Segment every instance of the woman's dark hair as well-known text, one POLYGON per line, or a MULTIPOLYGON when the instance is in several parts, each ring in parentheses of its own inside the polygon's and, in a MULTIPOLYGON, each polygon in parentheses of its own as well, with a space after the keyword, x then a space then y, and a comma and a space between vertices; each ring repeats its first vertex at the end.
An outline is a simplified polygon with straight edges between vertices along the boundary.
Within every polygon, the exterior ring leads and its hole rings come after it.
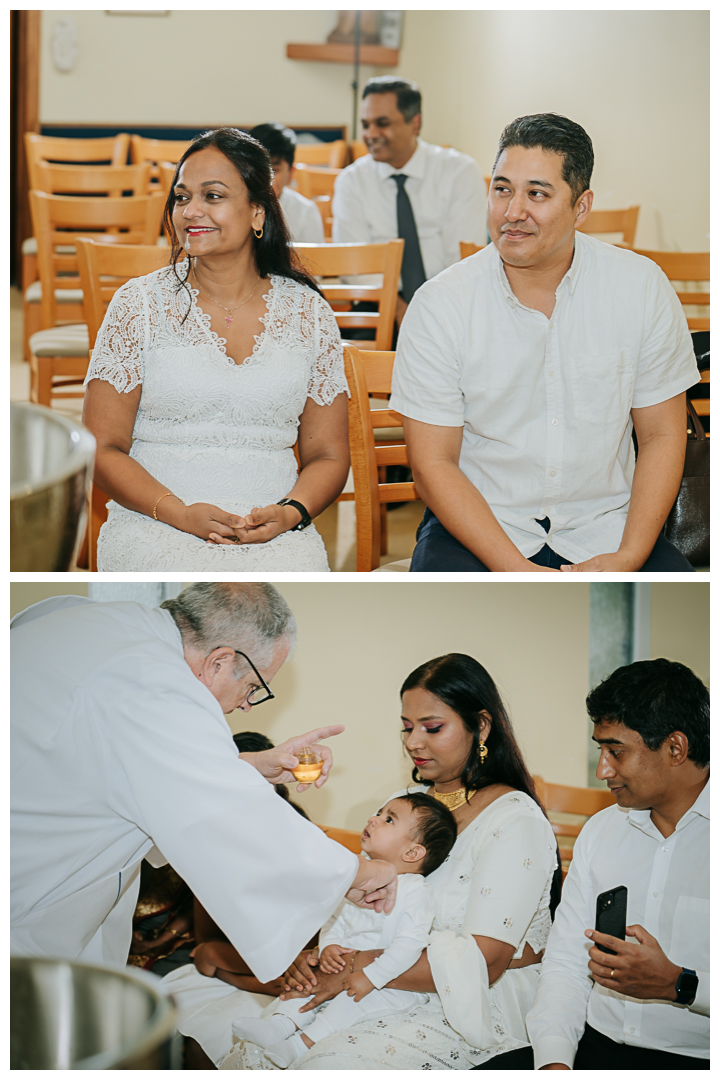
MULTIPOLYGON (((273 749, 274 745, 268 737, 261 733, 248 731, 234 734, 233 740, 239 753, 258 752, 273 749)), ((289 791, 286 785, 276 784, 275 789, 276 793, 291 805, 296 812, 308 820, 311 820, 304 809, 291 800, 289 791)))
POLYGON ((679 731, 686 735, 688 742, 688 758, 701 768, 710 767, 710 711, 709 692, 701 680, 685 665, 662 658, 640 661, 617 669, 589 693, 586 700, 588 714, 594 722, 620 723, 638 733, 651 751, 656 751, 674 731, 679 731))
MULTIPOLYGON (((457 713, 472 738, 471 749, 460 779, 467 793, 498 783, 506 785, 529 796, 545 812, 514 735, 511 723, 494 680, 478 661, 466 654, 452 653, 431 660, 414 670, 405 680, 400 690, 401 696, 411 689, 425 689, 457 713), (487 712, 491 720, 491 727, 485 741, 488 753, 483 765, 478 754, 480 721, 480 712, 487 712)), ((550 899, 551 916, 559 903, 562 878, 558 851, 558 867, 555 872, 550 899)), ((411 776, 416 783, 424 783, 415 767, 411 776)))
POLYGON ((572 205, 589 188, 594 164, 594 154, 591 139, 580 125, 561 115, 553 113, 527 115, 516 119, 506 126, 500 137, 498 150, 493 168, 493 173, 499 157, 504 150, 514 146, 530 149, 537 148, 563 156, 562 177, 571 189, 572 205))
POLYGON ((416 792, 403 795, 397 797, 398 801, 408 802, 411 806, 417 822, 415 837, 426 849, 427 853, 422 864, 422 875, 427 876, 440 866, 450 853, 457 837, 457 824, 450 810, 436 799, 424 793, 416 792))
POLYGON ((164 212, 165 233, 172 239, 171 265, 178 282, 178 289, 187 288, 191 260, 187 260, 187 269, 184 279, 179 276, 177 265, 183 250, 176 236, 172 221, 175 204, 175 188, 181 167, 190 156, 205 148, 214 148, 220 151, 236 168, 247 188, 250 203, 263 209, 265 213, 262 237, 253 239, 256 266, 262 279, 270 273, 297 281, 322 294, 313 278, 303 270, 291 247, 287 225, 272 184, 272 169, 268 152, 259 142, 247 133, 231 127, 207 131, 195 137, 177 164, 164 212))

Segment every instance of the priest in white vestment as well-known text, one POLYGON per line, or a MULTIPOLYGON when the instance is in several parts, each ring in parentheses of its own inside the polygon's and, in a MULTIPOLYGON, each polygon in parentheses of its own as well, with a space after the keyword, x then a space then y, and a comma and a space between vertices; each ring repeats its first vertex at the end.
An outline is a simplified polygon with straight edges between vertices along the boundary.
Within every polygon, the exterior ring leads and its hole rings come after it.
MULTIPOLYGON (((197 583, 156 610, 134 602, 95 603, 78 596, 57 597, 29 608, 13 620, 11 791, 12 954, 125 964, 128 955, 142 859, 173 866, 262 982, 279 976, 347 893, 356 903, 391 906, 395 880, 389 864, 367 863, 331 840, 276 795, 271 782, 288 782, 299 740, 239 760, 224 713, 238 707, 248 710, 259 681, 244 660, 248 658, 267 683, 286 659, 294 636, 294 618, 279 593, 269 584, 197 583)), ((311 733, 317 739, 341 728, 311 733)))

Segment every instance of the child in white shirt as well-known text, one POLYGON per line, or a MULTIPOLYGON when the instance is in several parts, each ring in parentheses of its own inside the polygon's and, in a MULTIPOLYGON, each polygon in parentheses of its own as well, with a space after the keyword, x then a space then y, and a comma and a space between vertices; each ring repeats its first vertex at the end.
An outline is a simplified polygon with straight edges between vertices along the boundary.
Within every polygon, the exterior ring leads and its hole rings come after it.
POLYGON ((423 793, 411 793, 394 798, 369 821, 362 835, 362 848, 367 857, 382 859, 394 864, 398 871, 398 890, 396 904, 389 915, 358 908, 344 901, 320 932, 320 971, 337 974, 347 966, 343 955, 365 949, 384 949, 383 953, 363 970, 349 971, 342 984, 347 991, 306 1014, 300 1012, 307 999, 274 1000, 261 1018, 238 1018, 233 1024, 234 1035, 264 1047, 269 1061, 284 1069, 321 1039, 361 1022, 426 1003, 428 995, 404 990, 382 989, 393 979, 413 967, 427 946, 434 915, 434 902, 425 878, 446 859, 457 837, 456 823, 451 812, 438 801, 423 793))

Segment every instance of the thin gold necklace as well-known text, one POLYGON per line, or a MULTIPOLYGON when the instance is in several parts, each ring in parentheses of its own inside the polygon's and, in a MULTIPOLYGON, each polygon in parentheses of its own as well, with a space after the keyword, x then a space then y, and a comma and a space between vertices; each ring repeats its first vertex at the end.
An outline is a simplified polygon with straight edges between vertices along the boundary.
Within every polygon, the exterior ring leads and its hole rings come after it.
POLYGON ((477 791, 473 790, 467 792, 464 788, 454 792, 448 793, 440 793, 434 787, 432 796, 448 808, 451 812, 457 809, 467 801, 468 803, 477 791))
POLYGON ((202 286, 197 277, 194 264, 193 266, 193 275, 200 290, 214 303, 225 310, 229 313, 226 317, 226 328, 229 328, 230 324, 234 321, 232 317, 233 313, 250 301, 254 295, 261 279, 259 273, 255 285, 251 293, 247 299, 232 309, 227 308, 208 293, 202 286))

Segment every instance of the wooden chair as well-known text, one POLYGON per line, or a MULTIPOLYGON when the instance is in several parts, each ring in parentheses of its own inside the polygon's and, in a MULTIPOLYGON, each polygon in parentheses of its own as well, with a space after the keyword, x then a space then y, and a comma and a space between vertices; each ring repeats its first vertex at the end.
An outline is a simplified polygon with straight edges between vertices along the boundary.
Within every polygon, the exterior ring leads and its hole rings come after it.
POLYGON ((341 844, 356 854, 362 853, 361 840, 362 833, 360 831, 350 830, 332 827, 320 826, 323 832, 330 838, 341 844))
POLYGON ((137 164, 146 162, 151 164, 150 185, 149 191, 155 191, 160 183, 159 163, 168 162, 176 165, 189 146, 191 141, 179 140, 164 140, 147 138, 137 135, 132 135, 130 143, 130 152, 131 162, 137 164))
POLYGON ((350 145, 350 151, 351 161, 353 162, 359 159, 359 158, 368 154, 367 146, 363 140, 353 140, 350 145))
MULTIPOLYGON (((679 289, 675 286, 681 304, 685 307, 709 307, 710 303, 709 281, 710 277, 710 252, 688 253, 634 249, 637 253, 654 261, 663 271, 672 283, 692 283, 696 285, 708 285, 707 291, 696 291, 679 289)), ((707 316, 687 315, 689 329, 697 331, 710 330, 709 310, 707 316)))
POLYGON ((176 169, 176 163, 164 162, 158 162, 157 167, 159 185, 166 199, 170 192, 176 169))
MULTIPOLYGON (((115 166, 126 165, 130 138, 128 134, 96 139, 73 139, 43 136, 32 132, 25 132, 24 142, 30 189, 38 186, 33 180, 33 167, 44 162, 75 164, 89 164, 90 168, 98 167, 100 163, 115 166)), ((22 269, 21 284, 23 295, 24 358, 29 361, 29 351, 27 345, 30 335, 40 329, 39 310, 39 294, 37 258, 37 242, 34 236, 25 239, 22 244, 22 269), (29 300, 28 291, 32 287, 29 300)), ((76 311, 68 316, 74 319, 83 317, 77 313, 80 301, 76 298, 69 302, 75 304, 76 311)))
POLYGON ((53 164, 45 162, 36 162, 29 166, 30 188, 52 194, 77 195, 93 195, 119 198, 126 194, 133 196, 145 195, 149 180, 150 164, 113 166, 66 164, 53 164))
MULTIPOLYGON (((76 245, 79 236, 89 236, 104 243, 112 243, 156 245, 164 199, 160 193, 132 198, 71 197, 31 191, 29 195, 34 232, 38 240, 38 261, 42 291, 40 306, 42 328, 30 338, 31 380, 31 401, 50 407, 57 388, 82 384, 87 369, 89 349, 87 325, 74 322, 68 323, 67 308, 58 299, 58 291, 72 287, 82 299, 78 267, 76 245)), ((82 397, 82 390, 59 396, 82 397)))
POLYGON ((604 234, 622 233, 622 240, 616 246, 632 247, 634 243, 640 206, 636 205, 623 210, 592 210, 583 224, 577 230, 591 235, 604 234))
POLYGON ((485 245, 480 245, 467 241, 460 241, 460 256, 461 260, 471 256, 482 250, 485 245))
MULTIPOLYGON (((559 838, 575 840, 586 822, 574 823, 553 821, 553 815, 561 814, 580 816, 587 819, 603 809, 616 804, 615 796, 607 789, 577 787, 547 783, 539 776, 533 776, 537 792, 549 817, 554 834, 559 838)), ((561 863, 569 865, 573 855, 572 845, 559 844, 561 863)), ((564 864, 564 877, 568 867, 564 864)))
POLYGON ((363 275, 382 275, 382 285, 370 284, 342 284, 318 280, 330 305, 356 300, 378 302, 378 311, 335 311, 340 329, 365 327, 374 328, 376 332, 375 340, 362 343, 365 349, 387 350, 391 348, 404 241, 395 239, 383 244, 294 244, 294 250, 308 272, 318 279, 347 277, 363 275))
POLYGON ((334 141, 310 144, 300 143, 296 144, 294 161, 296 165, 303 164, 315 166, 327 166, 333 169, 341 169, 347 164, 348 154, 348 145, 343 139, 334 141))
POLYGON ((336 178, 342 170, 338 168, 325 168, 309 165, 297 165, 296 170, 296 185, 299 193, 310 199, 314 199, 320 196, 328 196, 332 198, 336 178))
POLYGON ((341 496, 341 500, 354 498, 356 510, 357 546, 356 572, 371 572, 379 567, 382 544, 382 511, 390 502, 409 501, 419 498, 412 482, 388 484, 379 479, 379 469, 388 465, 408 465, 407 448, 403 442, 376 441, 375 430, 382 429, 385 437, 393 428, 402 436, 401 416, 388 408, 373 410, 370 406, 370 394, 386 395, 390 393, 394 353, 385 351, 362 351, 352 346, 345 346, 345 371, 350 393, 349 408, 349 434, 354 493, 341 496))

